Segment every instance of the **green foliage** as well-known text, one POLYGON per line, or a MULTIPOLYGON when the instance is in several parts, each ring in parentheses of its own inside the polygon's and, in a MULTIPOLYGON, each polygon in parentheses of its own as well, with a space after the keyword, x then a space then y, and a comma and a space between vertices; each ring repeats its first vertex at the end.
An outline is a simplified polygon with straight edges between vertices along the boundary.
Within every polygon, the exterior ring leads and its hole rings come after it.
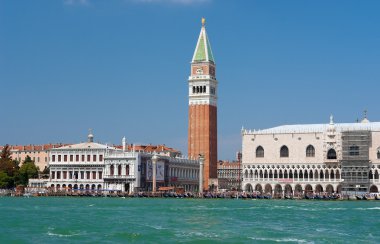
POLYGON ((31 159, 29 162, 28 155, 23 164, 18 171, 19 183, 26 186, 28 183, 29 179, 38 177, 38 168, 31 159))
POLYGON ((13 181, 12 177, 9 177, 6 172, 0 171, 0 188, 8 188, 12 185, 13 181))
POLYGON ((11 161, 12 159, 10 150, 11 148, 7 143, 3 148, 0 154, 0 162, 3 161, 11 161))

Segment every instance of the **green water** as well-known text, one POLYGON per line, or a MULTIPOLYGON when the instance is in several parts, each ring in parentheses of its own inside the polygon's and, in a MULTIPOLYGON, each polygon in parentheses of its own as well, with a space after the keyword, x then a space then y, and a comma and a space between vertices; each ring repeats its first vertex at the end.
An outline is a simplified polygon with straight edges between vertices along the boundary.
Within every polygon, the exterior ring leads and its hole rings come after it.
POLYGON ((357 243, 380 243, 380 201, 307 201, 285 200, 248 200, 218 199, 152 199, 92 198, 22 198, 2 197, 0 201, 0 243, 101 243, 128 243, 132 242, 145 243, 175 243, 179 242, 204 243, 216 242, 235 243, 357 243))

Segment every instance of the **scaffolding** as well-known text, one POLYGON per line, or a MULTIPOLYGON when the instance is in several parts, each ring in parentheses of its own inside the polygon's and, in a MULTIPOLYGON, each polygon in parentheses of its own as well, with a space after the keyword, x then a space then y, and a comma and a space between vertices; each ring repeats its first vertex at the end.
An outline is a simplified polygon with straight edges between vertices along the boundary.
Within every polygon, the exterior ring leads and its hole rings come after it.
POLYGON ((368 130, 356 130, 354 131, 346 131, 342 132, 342 162, 341 160, 342 176, 343 181, 342 184, 342 191, 349 195, 355 195, 362 194, 368 192, 370 183, 369 180, 369 149, 371 146, 371 132, 368 130))

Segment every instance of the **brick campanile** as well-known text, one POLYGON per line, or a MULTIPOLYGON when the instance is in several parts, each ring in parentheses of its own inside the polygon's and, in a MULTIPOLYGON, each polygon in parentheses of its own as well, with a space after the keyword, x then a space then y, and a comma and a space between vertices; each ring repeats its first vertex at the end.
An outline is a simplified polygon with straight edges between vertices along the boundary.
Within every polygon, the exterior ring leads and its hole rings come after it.
POLYGON ((203 154, 205 159, 204 163, 203 182, 204 190, 208 190, 210 186, 210 178, 217 178, 217 87, 218 83, 215 77, 215 63, 211 48, 205 28, 205 19, 202 17, 202 26, 191 64, 191 74, 189 77, 189 113, 188 136, 188 155, 197 159, 199 154, 203 154))

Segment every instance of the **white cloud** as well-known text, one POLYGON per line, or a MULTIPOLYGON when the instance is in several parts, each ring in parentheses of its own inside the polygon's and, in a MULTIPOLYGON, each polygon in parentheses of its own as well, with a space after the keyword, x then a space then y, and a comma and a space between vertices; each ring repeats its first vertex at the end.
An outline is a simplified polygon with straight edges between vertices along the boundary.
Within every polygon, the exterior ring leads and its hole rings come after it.
POLYGON ((89 5, 89 0, 63 0, 64 4, 69 5, 89 5))

